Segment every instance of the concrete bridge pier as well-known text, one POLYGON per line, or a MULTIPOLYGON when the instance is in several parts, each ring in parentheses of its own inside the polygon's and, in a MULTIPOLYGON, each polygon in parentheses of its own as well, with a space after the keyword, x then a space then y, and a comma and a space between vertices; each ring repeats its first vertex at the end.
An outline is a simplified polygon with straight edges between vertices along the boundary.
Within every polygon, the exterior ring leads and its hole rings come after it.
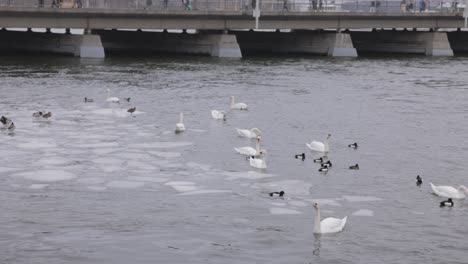
POLYGON ((453 56, 454 54, 449 41, 448 36, 446 32, 430 32, 426 34, 428 34, 428 38, 426 44, 426 50, 425 55, 432 56, 453 56))
POLYGON ((337 57, 357 57, 357 52, 353 45, 351 38, 351 34, 339 32, 335 34, 335 40, 329 48, 328 52, 328 56, 337 57))
POLYGON ((81 36, 81 41, 80 39, 78 44, 77 42, 78 47, 75 50, 75 54, 73 55, 83 58, 105 58, 105 54, 103 45, 102 44, 101 39, 99 35, 87 34, 85 34, 81 36))

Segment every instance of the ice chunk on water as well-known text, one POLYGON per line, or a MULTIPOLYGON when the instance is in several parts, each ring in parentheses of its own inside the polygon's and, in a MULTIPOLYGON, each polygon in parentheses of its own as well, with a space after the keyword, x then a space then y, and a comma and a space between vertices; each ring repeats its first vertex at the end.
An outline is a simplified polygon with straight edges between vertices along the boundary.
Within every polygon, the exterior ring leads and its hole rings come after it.
POLYGON ((194 182, 184 181, 171 181, 166 183, 164 184, 166 185, 171 186, 180 185, 178 186, 183 185, 195 185, 195 183, 194 182))
POLYGON ((249 171, 247 172, 223 172, 222 174, 229 177, 225 179, 228 180, 233 180, 241 178, 245 179, 249 179, 253 180, 267 178, 276 176, 274 174, 262 173, 261 173, 254 171, 249 171))
POLYGON ((82 178, 77 180, 77 182, 84 184, 100 184, 105 182, 106 180, 103 178, 95 178, 89 177, 91 178, 82 178))
POLYGON ((102 186, 87 186, 88 189, 95 191, 102 191, 107 189, 106 187, 102 186))
POLYGON ((189 162, 186 164, 188 167, 197 168, 205 171, 209 171, 211 167, 210 165, 198 163, 196 162, 189 162))
POLYGON ((63 158, 55 157, 53 158, 43 158, 36 162, 36 164, 47 165, 63 165, 69 162, 69 161, 63 158))
POLYGON ((45 188, 49 186, 49 184, 33 184, 28 187, 31 189, 41 189, 45 188))
POLYGON ((185 181, 171 181, 164 184, 170 186, 173 188, 177 191, 179 192, 183 192, 194 191, 198 189, 198 188, 194 186, 195 184, 196 183, 185 181))
POLYGON ((184 185, 172 185, 171 187, 175 189, 176 191, 181 192, 185 192, 194 191, 198 189, 198 188, 194 186, 184 185))
POLYGON ((146 184, 143 182, 131 181, 119 180, 115 180, 117 181, 112 181, 106 184, 107 187, 116 188, 136 188, 144 186, 146 184))
POLYGON ((232 191, 230 190, 213 190, 206 189, 202 190, 190 191, 179 194, 177 195, 195 195, 206 194, 223 193, 232 193, 232 191))
POLYGON ((156 142, 152 143, 148 143, 134 144, 128 146, 131 148, 143 148, 141 149, 149 148, 153 148, 157 149, 162 148, 175 148, 180 147, 189 146, 193 144, 192 142, 156 142))
POLYGON ((301 201, 290 201, 289 204, 293 206, 299 207, 303 207, 308 206, 308 203, 301 201))
POLYGON ((343 200, 344 199, 350 202, 363 202, 376 201, 380 201, 384 200, 381 198, 370 196, 343 196, 343 200))
POLYGON ((38 181, 49 182, 51 182, 69 180, 75 178, 75 175, 72 174, 68 172, 61 170, 44 170, 40 171, 33 171, 29 172, 17 173, 10 176, 17 177, 22 177, 26 179, 38 181))
POLYGON ((162 183, 166 182, 169 180, 166 178, 150 177, 148 176, 131 176, 127 178, 128 180, 139 181, 147 182, 162 183))
POLYGON ((372 210, 364 209, 360 209, 360 210, 353 212, 352 215, 357 216, 369 216, 369 217, 373 216, 373 212, 372 210))
POLYGON ((165 152, 153 151, 149 151, 147 152, 158 157, 167 158, 173 158, 180 157, 181 155, 181 153, 177 152, 165 152))
POLYGON ((286 206, 286 203, 278 203, 274 202, 269 204, 272 204, 270 205, 279 206, 286 206))
POLYGON ((143 162, 137 161, 128 161, 127 164, 128 167, 139 168, 137 169, 146 170, 154 170, 159 169, 159 168, 143 162))
POLYGON ((40 149, 53 148, 57 147, 56 143, 54 142, 48 141, 50 142, 42 141, 34 141, 36 142, 22 143, 15 145, 19 148, 28 149, 40 149))
POLYGON ((303 214, 299 211, 285 208, 272 207, 274 208, 270 208, 270 213, 276 215, 280 215, 297 214, 303 214))

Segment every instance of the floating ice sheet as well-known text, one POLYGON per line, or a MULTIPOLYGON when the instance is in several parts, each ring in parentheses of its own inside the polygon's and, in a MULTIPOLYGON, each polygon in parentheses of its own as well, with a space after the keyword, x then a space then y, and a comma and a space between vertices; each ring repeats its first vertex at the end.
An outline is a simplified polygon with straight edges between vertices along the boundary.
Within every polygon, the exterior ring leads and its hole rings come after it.
POLYGON ((384 200, 381 198, 370 196, 343 196, 343 200, 344 199, 350 202, 363 202, 376 201, 380 201, 384 200))
POLYGON ((370 217, 374 215, 372 210, 364 209, 360 209, 360 210, 353 212, 352 215, 357 216, 368 216, 370 217))
POLYGON ((168 152, 152 151, 148 151, 148 153, 149 153, 156 156, 164 158, 173 158, 180 157, 181 155, 181 153, 177 152, 168 152))
POLYGON ((245 179, 249 179, 254 180, 272 177, 276 176, 274 174, 262 173, 261 173, 254 171, 248 171, 246 172, 223 172, 222 174, 229 177, 225 179, 228 180, 233 180, 241 178, 245 179))
POLYGON ((224 193, 232 193, 232 191, 230 190, 213 190, 206 189, 202 190, 190 191, 179 194, 177 195, 194 195, 207 194, 224 193))
POLYGON ((193 144, 192 142, 155 142, 153 143, 149 143, 133 144, 128 146, 131 148, 139 148, 143 149, 148 148, 150 149, 153 148, 157 149, 162 148, 175 148, 180 147, 189 146, 193 144))
POLYGON ((284 208, 273 207, 269 209, 271 214, 278 215, 282 215, 299 214, 303 214, 300 211, 284 208))
POLYGON ((44 170, 40 171, 36 171, 26 172, 13 174, 10 176, 17 177, 22 177, 26 179, 45 182, 52 182, 68 180, 75 178, 75 175, 72 174, 68 172, 61 170, 44 170))
POLYGON ((146 184, 143 182, 131 181, 119 180, 115 180, 117 181, 112 181, 107 183, 106 186, 112 188, 136 188, 144 186, 146 184))

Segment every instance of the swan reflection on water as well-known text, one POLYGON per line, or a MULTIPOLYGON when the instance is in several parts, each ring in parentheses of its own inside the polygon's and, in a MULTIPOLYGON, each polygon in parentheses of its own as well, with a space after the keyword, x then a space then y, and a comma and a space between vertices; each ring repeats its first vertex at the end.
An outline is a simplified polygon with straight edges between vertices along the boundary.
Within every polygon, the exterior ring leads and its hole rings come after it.
POLYGON ((315 234, 314 232, 314 246, 313 255, 318 256, 320 256, 321 240, 320 241, 321 235, 322 234, 315 234))

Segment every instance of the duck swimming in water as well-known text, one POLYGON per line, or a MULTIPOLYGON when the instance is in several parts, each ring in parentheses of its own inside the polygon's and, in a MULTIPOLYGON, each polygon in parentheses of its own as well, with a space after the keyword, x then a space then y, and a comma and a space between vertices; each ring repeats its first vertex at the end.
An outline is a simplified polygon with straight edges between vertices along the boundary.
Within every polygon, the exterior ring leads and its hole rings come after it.
POLYGON ((419 186, 423 183, 421 182, 423 182, 421 177, 419 176, 421 175, 417 175, 416 179, 417 181, 416 183, 418 187, 419 186))
POLYGON ((323 157, 319 157, 321 158, 314 159, 313 162, 316 163, 323 163, 323 157))
POLYGON ((136 107, 134 107, 127 110, 127 112, 129 112, 132 116, 135 111, 136 111, 136 107))
POLYGON ((285 193, 284 191, 279 191, 281 192, 273 192, 269 193, 270 197, 276 196, 283 197, 285 193))
POLYGON ((349 146, 348 147, 356 149, 358 148, 358 144, 356 142, 352 144, 347 145, 349 146))
POLYGON ((353 165, 348 168, 354 170, 359 170, 359 165, 357 164, 353 165))
POLYGON ((46 119, 50 118, 52 115, 52 114, 53 113, 49 112, 42 115, 42 117, 46 119))
POLYGON ((332 164, 330 160, 329 160, 326 162, 321 164, 322 167, 326 167, 327 168, 332 167, 332 164))
POLYGON ((454 202, 453 202, 452 198, 448 198, 448 200, 440 202, 440 207, 452 207, 454 206, 454 202))
POLYGON ((295 157, 296 159, 301 158, 304 162, 305 158, 305 153, 301 153, 303 154, 299 154, 295 155, 295 157))
POLYGON ((37 111, 39 112, 35 112, 31 115, 34 117, 42 117, 43 113, 42 111, 37 111))
POLYGON ((90 98, 85 97, 84 100, 85 103, 89 103, 94 102, 94 100, 90 98))

